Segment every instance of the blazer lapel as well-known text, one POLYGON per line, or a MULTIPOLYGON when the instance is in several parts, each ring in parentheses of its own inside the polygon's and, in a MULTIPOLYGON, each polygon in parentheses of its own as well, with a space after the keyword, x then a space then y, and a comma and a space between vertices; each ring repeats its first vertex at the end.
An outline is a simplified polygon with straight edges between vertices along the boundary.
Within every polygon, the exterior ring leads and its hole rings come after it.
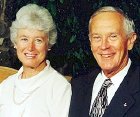
POLYGON ((134 100, 128 91, 125 85, 124 85, 120 87, 114 96, 110 104, 105 112, 104 116, 102 117, 123 117, 124 115, 130 107, 134 104, 134 100))
POLYGON ((84 97, 84 103, 83 101, 84 105, 84 107, 83 111, 84 109, 83 113, 83 117, 89 117, 89 113, 91 102, 92 92, 93 86, 95 79, 97 76, 99 72, 99 70, 92 72, 87 76, 87 79, 85 78, 86 79, 84 84, 86 84, 82 87, 84 87, 84 93, 85 97, 84 95, 85 99, 84 97))
POLYGON ((135 104, 135 100, 133 99, 133 95, 137 93, 140 89, 139 88, 140 85, 139 82, 140 84, 139 73, 140 75, 139 70, 140 72, 139 68, 135 68, 137 67, 133 65, 132 64, 128 72, 128 73, 122 82, 120 86, 116 92, 112 100, 104 114, 103 117, 124 117, 124 116, 130 107, 131 107, 135 104))

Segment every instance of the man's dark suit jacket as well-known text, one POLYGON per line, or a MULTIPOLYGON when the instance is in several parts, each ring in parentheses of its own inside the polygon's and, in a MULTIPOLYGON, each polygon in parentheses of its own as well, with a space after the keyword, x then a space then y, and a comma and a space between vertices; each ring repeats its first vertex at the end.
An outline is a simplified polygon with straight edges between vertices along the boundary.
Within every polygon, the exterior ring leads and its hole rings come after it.
MULTIPOLYGON (((103 117, 140 117, 140 66, 132 63, 127 74, 122 82, 119 87, 111 101, 104 114, 103 117)), ((72 89, 73 95, 72 95, 70 108, 69 117, 89 117, 89 112, 92 94, 93 83, 94 83, 96 77, 100 71, 98 70, 96 70, 85 76, 84 77, 74 78, 72 81, 72 89)))

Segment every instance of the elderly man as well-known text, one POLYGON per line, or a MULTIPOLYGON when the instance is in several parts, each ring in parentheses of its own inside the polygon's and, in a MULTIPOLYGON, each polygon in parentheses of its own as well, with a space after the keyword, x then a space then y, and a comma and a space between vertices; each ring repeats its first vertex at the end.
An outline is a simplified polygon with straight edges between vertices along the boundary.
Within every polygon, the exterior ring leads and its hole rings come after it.
POLYGON ((94 13, 91 17, 89 24, 89 36, 91 47, 92 52, 97 62, 101 69, 102 70, 96 70, 87 75, 72 80, 72 88, 73 94, 72 96, 69 117, 140 117, 140 66, 136 65, 128 56, 128 51, 132 49, 137 37, 135 32, 134 25, 133 21, 126 16, 121 10, 110 6, 106 6, 101 8, 94 13))

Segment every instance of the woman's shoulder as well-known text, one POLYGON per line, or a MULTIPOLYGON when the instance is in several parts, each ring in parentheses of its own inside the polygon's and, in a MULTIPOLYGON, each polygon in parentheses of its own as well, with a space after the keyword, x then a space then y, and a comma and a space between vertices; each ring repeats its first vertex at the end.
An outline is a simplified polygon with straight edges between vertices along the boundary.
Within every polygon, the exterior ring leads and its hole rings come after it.
POLYGON ((65 76, 60 73, 54 69, 53 70, 53 74, 52 72, 53 79, 57 81, 57 82, 66 83, 67 85, 68 81, 65 76))
POLYGON ((0 85, 5 86, 3 87, 8 86, 9 86, 13 84, 16 77, 16 74, 18 73, 11 75, 3 80, 0 85))

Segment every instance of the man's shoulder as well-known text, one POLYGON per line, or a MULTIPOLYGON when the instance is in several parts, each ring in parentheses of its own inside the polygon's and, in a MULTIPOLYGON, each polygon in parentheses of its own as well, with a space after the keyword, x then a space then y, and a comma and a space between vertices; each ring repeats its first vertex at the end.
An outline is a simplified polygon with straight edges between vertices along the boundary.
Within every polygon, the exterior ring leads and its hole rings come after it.
POLYGON ((138 62, 132 61, 131 65, 129 70, 133 72, 133 71, 138 70, 136 71, 140 71, 140 62, 138 62))
POLYGON ((139 84, 140 80, 140 64, 138 64, 134 62, 132 62, 130 67, 127 73, 126 77, 126 81, 130 83, 130 88, 132 85, 133 84, 134 84, 134 88, 138 82, 139 85, 140 83, 139 84))
POLYGON ((80 86, 91 83, 92 81, 93 83, 95 79, 101 70, 98 68, 92 70, 86 74, 82 75, 79 75, 73 78, 72 77, 71 83, 73 87, 77 86, 81 85, 80 86))

